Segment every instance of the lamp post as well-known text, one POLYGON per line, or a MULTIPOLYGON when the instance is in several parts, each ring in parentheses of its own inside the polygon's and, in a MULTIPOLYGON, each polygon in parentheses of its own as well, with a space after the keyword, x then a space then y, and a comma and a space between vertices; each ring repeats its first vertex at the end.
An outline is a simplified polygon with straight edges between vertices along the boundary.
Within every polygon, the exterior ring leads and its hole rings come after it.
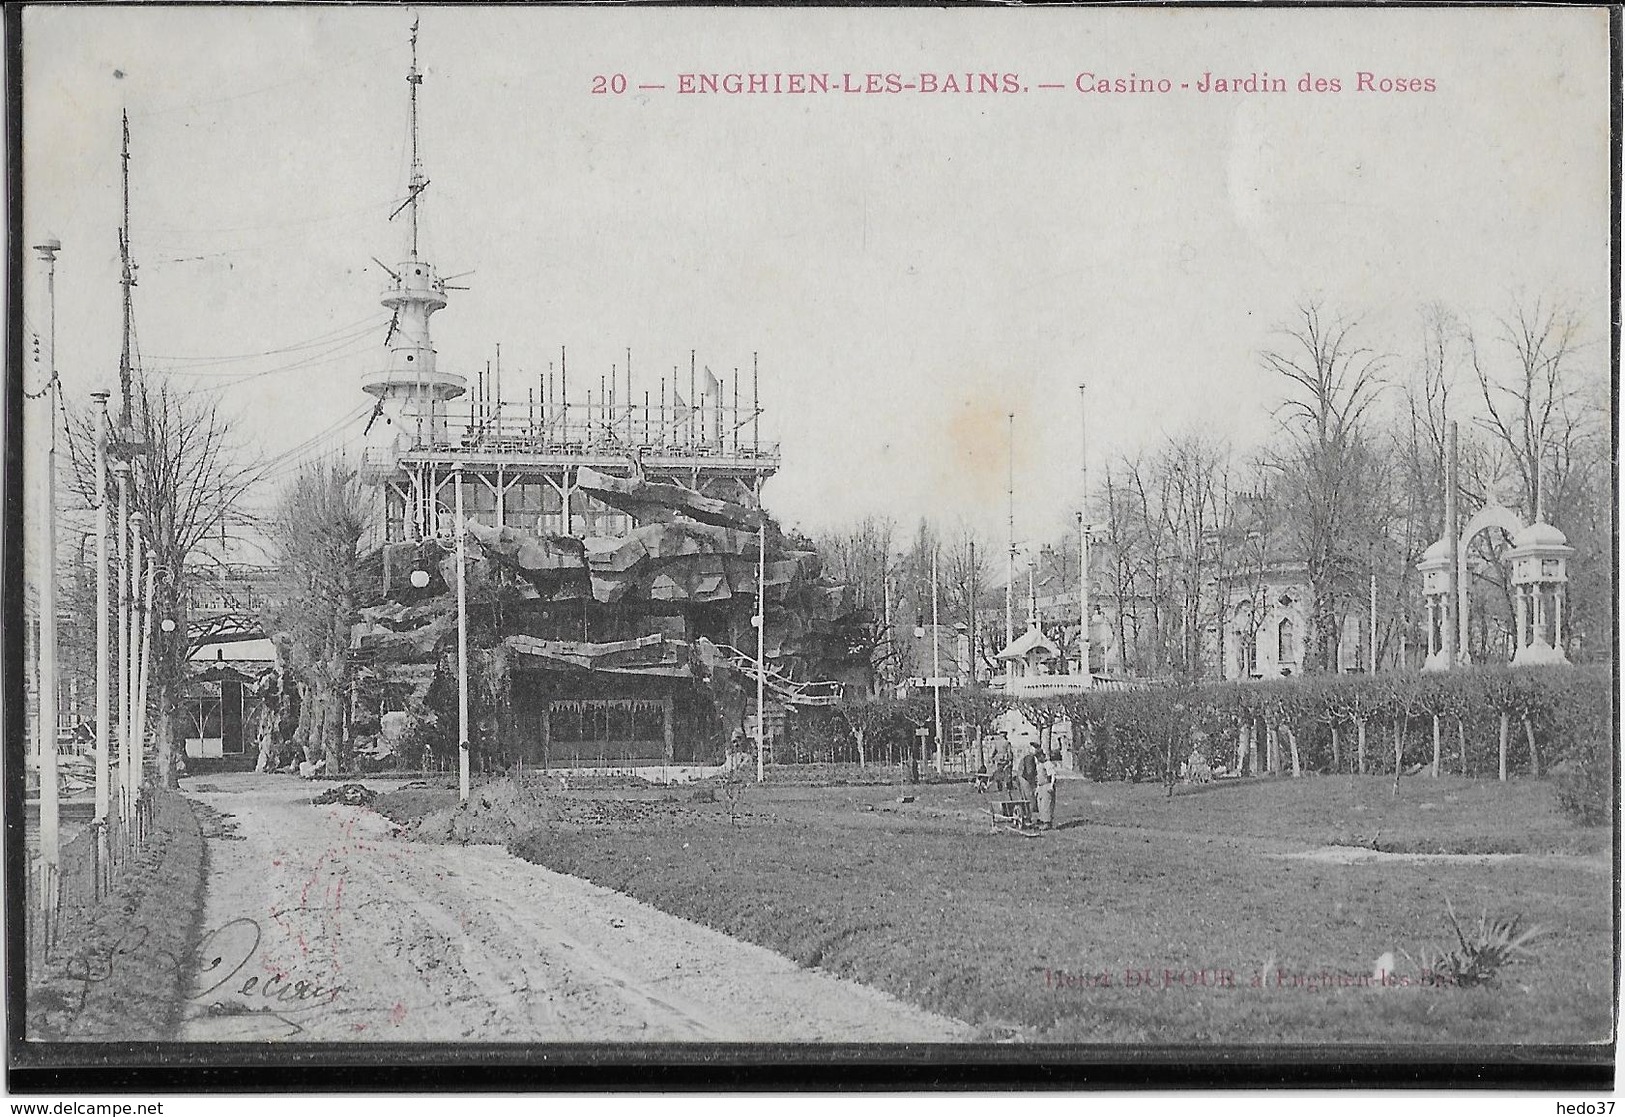
POLYGON ((759 536, 758 593, 757 611, 753 620, 757 633, 756 723, 757 783, 765 782, 765 711, 764 707, 765 693, 765 575, 766 517, 763 513, 759 536))
POLYGON ((1369 673, 1374 676, 1377 672, 1378 664, 1377 638, 1378 634, 1378 598, 1377 575, 1374 563, 1370 575, 1369 596, 1369 673))
POLYGON ((139 671, 137 689, 136 744, 133 751, 136 763, 132 773, 132 794, 139 790, 144 766, 144 748, 147 719, 147 701, 153 641, 153 606, 158 554, 150 549, 147 553, 145 591, 141 610, 139 671))
POLYGON ((117 810, 121 820, 128 820, 128 805, 124 792, 129 761, 129 720, 130 594, 129 581, 125 574, 129 564, 129 508, 131 463, 121 457, 113 466, 118 490, 118 522, 117 531, 118 549, 117 582, 118 604, 118 654, 116 687, 118 703, 118 749, 119 765, 117 810))
POLYGON ((470 779, 468 665, 465 555, 465 531, 462 469, 458 466, 455 477, 456 583, 458 626, 459 763, 459 802, 467 802, 470 796, 470 779))
POLYGON ((55 500, 57 375, 55 363, 55 255, 61 245, 54 238, 34 247, 47 266, 50 323, 48 377, 43 395, 46 429, 41 486, 41 537, 37 571, 39 615, 38 664, 40 816, 39 835, 47 927, 55 920, 57 876, 60 862, 57 757, 58 718, 56 612, 56 517, 55 500))
POLYGON ((108 391, 98 391, 91 394, 98 413, 97 439, 95 448, 96 496, 96 683, 95 732, 96 736, 95 817, 104 827, 108 817, 110 797, 109 779, 110 711, 110 664, 108 540, 109 516, 108 512, 107 453, 110 425, 107 409, 108 391))
POLYGON ((141 608, 142 527, 145 516, 136 508, 129 515, 128 566, 129 608, 127 625, 129 630, 129 649, 123 684, 125 688, 126 748, 121 776, 121 782, 127 816, 133 818, 139 786, 142 744, 139 734, 139 671, 142 645, 141 608))

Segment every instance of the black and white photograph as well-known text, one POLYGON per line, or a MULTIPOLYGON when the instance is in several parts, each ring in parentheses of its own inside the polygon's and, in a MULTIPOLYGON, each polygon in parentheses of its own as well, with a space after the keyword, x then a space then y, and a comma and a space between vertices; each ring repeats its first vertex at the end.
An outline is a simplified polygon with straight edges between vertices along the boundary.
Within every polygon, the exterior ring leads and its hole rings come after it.
POLYGON ((392 1068, 499 1061, 513 1074, 584 1065, 753 1066, 908 1062, 920 1068, 1179 1064, 1182 1086, 1221 1063, 1470 1065, 1612 1083, 1617 1013, 1617 7, 758 7, 28 4, 13 12, 6 575, 9 1060, 13 1091, 66 1067, 146 1068, 148 1084, 228 1066, 392 1068))

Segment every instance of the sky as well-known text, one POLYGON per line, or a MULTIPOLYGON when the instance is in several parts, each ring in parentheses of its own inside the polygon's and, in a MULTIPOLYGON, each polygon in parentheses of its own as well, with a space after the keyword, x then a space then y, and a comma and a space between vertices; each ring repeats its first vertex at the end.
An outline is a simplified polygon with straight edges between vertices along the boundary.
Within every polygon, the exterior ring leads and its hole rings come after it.
MULTIPOLYGON (((1597 366, 1607 368, 1610 182, 1607 20, 1604 9, 1251 10, 425 9, 420 14, 423 256, 464 286, 432 321, 441 368, 471 376, 501 345, 507 398, 516 400, 566 345, 576 391, 632 354, 637 395, 696 352, 725 381, 759 354, 765 436, 781 441, 784 466, 763 492, 771 512, 808 530, 835 528, 868 514, 967 522, 1003 538, 1011 413, 1017 536, 1036 539, 1061 533, 1079 502, 1080 384, 1087 383, 1089 467, 1194 430, 1246 448, 1273 437, 1281 383, 1259 360, 1305 298, 1354 316, 1398 379, 1413 365, 1422 304, 1442 302, 1488 330, 1517 294, 1563 299, 1587 316, 1597 366), (902 81, 966 71, 1015 74, 1020 93, 683 95, 683 73, 896 73, 902 81), (1167 94, 1078 93, 1078 74, 1169 80, 1167 94), (1285 78, 1287 93, 1198 93, 1203 74, 1285 78), (1357 92, 1356 72, 1433 80, 1434 92, 1357 92), (1340 93, 1298 93, 1304 75, 1339 78, 1340 93)), ((288 460, 360 446, 361 378, 384 366, 383 261, 406 256, 404 221, 387 219, 406 193, 408 12, 400 8, 33 7, 24 11, 24 235, 58 237, 58 368, 71 401, 115 384, 119 344, 119 110, 129 110, 136 328, 143 363, 217 396, 256 453, 288 460)), ((24 303, 30 329, 46 329, 41 265, 30 263, 24 303)))

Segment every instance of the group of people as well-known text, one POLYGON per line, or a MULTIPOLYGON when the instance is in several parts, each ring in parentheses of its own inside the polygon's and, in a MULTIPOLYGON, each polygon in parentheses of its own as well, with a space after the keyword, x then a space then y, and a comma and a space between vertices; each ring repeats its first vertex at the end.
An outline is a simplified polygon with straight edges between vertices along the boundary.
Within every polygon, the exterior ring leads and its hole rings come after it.
POLYGON ((1058 775, 1062 758, 1058 751, 1044 752, 1026 743, 1013 747, 1008 740, 1000 738, 993 747, 991 772, 985 762, 978 770, 978 786, 984 789, 990 785, 995 791, 1014 792, 1018 800, 1026 802, 1028 814, 1041 828, 1054 829, 1058 775))

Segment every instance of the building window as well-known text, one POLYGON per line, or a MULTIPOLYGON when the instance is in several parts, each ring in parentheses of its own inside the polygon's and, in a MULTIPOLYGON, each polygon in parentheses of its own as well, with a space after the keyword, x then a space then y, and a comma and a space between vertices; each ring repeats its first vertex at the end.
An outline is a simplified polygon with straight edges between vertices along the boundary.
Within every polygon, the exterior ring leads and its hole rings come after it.
POLYGON ((1257 654, 1258 650, 1256 634, 1250 630, 1245 630, 1238 633, 1238 646, 1240 674, 1246 676, 1256 675, 1258 671, 1257 654))
POLYGON ((1297 653, 1294 621, 1290 618, 1286 618, 1280 621, 1278 628, 1278 663, 1283 664, 1294 663, 1297 659, 1297 653))

